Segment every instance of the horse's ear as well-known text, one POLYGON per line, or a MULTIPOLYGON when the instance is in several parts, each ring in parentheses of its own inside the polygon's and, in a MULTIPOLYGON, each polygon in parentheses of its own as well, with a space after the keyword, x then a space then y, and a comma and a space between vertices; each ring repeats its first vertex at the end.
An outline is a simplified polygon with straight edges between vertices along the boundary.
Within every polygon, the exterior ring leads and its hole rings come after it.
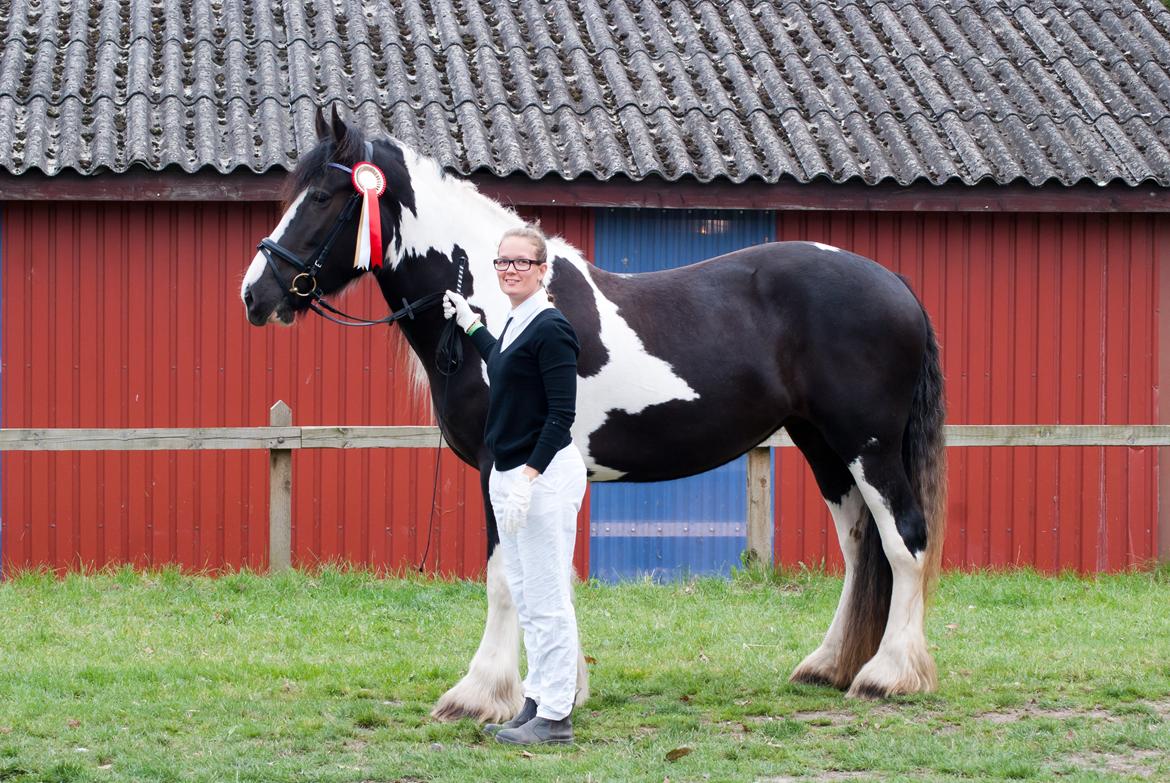
POLYGON ((315 128, 318 140, 324 140, 330 137, 331 131, 329 124, 322 109, 318 105, 315 115, 315 128))
POLYGON ((332 107, 331 129, 334 141, 339 148, 343 146, 349 129, 339 112, 335 103, 332 107))
POLYGON ((322 109, 318 106, 315 117, 315 128, 319 140, 332 139, 338 147, 342 146, 344 140, 349 130, 347 125, 341 117, 336 105, 330 107, 329 118, 322 109))

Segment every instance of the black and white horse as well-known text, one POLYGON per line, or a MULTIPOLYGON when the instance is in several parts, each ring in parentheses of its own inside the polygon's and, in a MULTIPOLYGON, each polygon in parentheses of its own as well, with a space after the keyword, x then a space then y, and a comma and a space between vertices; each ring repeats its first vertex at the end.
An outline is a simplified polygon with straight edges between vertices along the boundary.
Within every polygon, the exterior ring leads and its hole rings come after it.
MULTIPOLYGON (((578 250, 555 238, 549 243, 548 287, 580 338, 578 409, 572 433, 593 481, 659 481, 691 475, 733 460, 783 427, 808 460, 834 521, 846 563, 842 596, 823 643, 796 667, 792 680, 848 688, 849 695, 875 697, 932 690, 937 678, 923 631, 926 594, 938 571, 944 523, 945 471, 943 384, 935 335, 926 312, 903 280, 871 260, 819 243, 783 242, 753 247, 678 269, 635 275, 610 274, 587 263, 578 250)), ((397 321, 422 366, 442 432, 457 456, 480 471, 487 519, 488 625, 466 676, 439 700, 433 715, 497 720, 513 716, 521 701, 517 618, 497 557, 498 533, 486 491, 491 460, 482 443, 488 394, 484 369, 462 332, 451 338, 435 295, 458 285, 491 330, 499 330, 510 307, 491 267, 502 232, 523 222, 519 216, 391 138, 370 141, 334 113, 317 117, 319 142, 290 175, 288 207, 247 271, 240 291, 251 324, 290 323, 319 295, 333 295, 365 273, 353 265, 358 223, 349 168, 371 156, 389 185, 380 202, 386 264, 372 273, 391 308, 414 302, 412 317, 397 321), (466 360, 452 376, 439 373, 434 357, 444 337, 464 341, 466 360)), ((582 658, 579 704, 588 693, 582 658)))

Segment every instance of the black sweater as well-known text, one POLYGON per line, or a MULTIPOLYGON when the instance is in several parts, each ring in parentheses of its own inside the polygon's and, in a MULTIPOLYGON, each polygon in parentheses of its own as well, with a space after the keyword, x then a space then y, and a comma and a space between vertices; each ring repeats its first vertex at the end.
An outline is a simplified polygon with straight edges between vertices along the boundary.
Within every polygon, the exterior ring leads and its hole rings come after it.
POLYGON ((477 329, 471 336, 472 342, 486 362, 489 385, 489 406, 484 440, 494 459, 497 470, 504 471, 526 464, 541 472, 545 471, 555 454, 571 442, 570 429, 575 417, 577 374, 578 339, 571 325, 557 309, 551 308, 538 313, 519 336, 501 353, 497 341, 486 328, 477 329))

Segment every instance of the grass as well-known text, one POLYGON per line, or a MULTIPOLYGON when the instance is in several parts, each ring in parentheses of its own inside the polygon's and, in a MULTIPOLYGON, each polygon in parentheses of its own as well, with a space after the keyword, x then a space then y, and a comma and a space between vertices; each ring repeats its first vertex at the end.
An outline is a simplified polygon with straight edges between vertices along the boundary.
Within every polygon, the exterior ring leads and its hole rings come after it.
POLYGON ((841 582, 826 574, 745 572, 732 581, 703 580, 669 586, 584 584, 578 590, 578 615, 592 671, 593 699, 575 715, 577 746, 524 752, 487 742, 473 723, 435 724, 427 714, 439 694, 460 677, 479 641, 486 607, 481 583, 382 579, 346 569, 266 577, 242 572, 217 579, 127 570, 88 576, 19 575, 0 586, 0 781, 455 781, 488 780, 657 781, 1050 780, 1073 781, 1170 779, 1170 569, 1085 580, 1026 573, 946 576, 927 622, 940 671, 940 692, 882 703, 847 701, 836 690, 788 684, 787 674, 819 641, 833 610, 841 582))

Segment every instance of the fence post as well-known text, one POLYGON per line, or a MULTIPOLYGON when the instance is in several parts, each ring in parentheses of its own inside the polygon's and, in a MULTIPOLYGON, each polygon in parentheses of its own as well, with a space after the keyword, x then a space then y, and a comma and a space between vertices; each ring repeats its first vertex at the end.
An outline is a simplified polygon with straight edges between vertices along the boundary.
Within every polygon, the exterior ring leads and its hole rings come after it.
POLYGON ((772 535, 773 530, 772 507, 772 489, 771 450, 767 447, 755 447, 748 452, 747 471, 748 514, 747 529, 747 541, 750 559, 766 567, 773 565, 772 535))
MULTIPOLYGON (((270 453, 269 519, 269 572, 274 573, 291 568, 291 513, 292 449, 271 448, 270 453)), ((281 400, 276 402, 270 409, 270 427, 287 427, 292 425, 292 412, 288 405, 281 400)))

